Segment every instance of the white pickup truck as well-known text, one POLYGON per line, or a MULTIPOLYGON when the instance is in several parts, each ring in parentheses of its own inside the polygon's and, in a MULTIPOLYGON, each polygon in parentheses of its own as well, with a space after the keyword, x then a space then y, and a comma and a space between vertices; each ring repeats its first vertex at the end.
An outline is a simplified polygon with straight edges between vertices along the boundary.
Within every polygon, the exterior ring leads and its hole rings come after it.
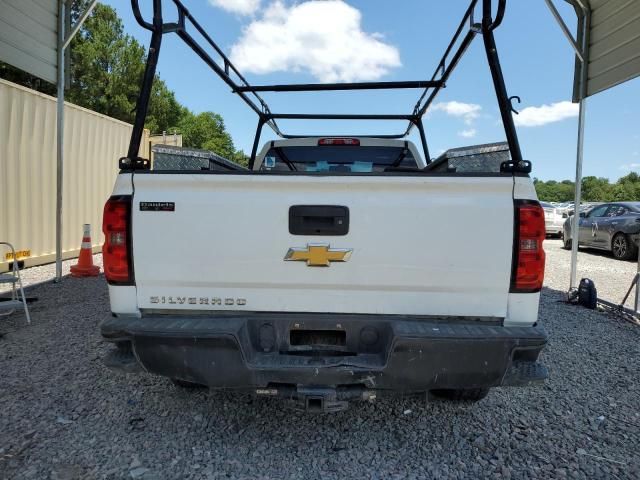
MULTIPOLYGON (((526 385, 543 381, 548 374, 537 358, 548 338, 538 322, 538 304, 544 273, 545 219, 529 175, 530 164, 522 162, 503 84, 495 83, 512 159, 496 171, 470 171, 429 160, 421 120, 424 109, 417 107, 407 119, 420 129, 424 158, 410 141, 388 137, 348 136, 287 137, 269 142, 256 153, 260 128, 273 120, 300 116, 261 113, 250 169, 155 170, 136 157, 159 44, 157 36, 181 26, 161 27, 160 2, 155 2, 154 25, 140 23, 153 32, 152 43, 129 152, 104 211, 104 265, 113 315, 100 326, 103 337, 117 346, 105 360, 109 366, 130 372, 144 371, 169 377, 179 384, 249 390, 258 395, 286 398, 309 410, 330 411, 344 408, 350 400, 372 400, 383 394, 423 392, 459 400, 480 400, 492 387, 526 385)), ((470 38, 482 30, 486 42, 493 42, 489 2, 484 1, 483 25, 470 30, 470 38)), ((323 89, 412 87, 415 81, 392 84, 322 85, 323 89)), ((502 77, 494 48, 486 48, 494 79, 502 77)), ((439 90, 450 72, 445 68, 442 80, 418 83, 439 90)), ((278 89, 320 89, 312 84, 278 89)), ((309 118, 363 118, 359 116, 323 116, 309 118)), ((244 80, 234 91, 251 90, 244 80)))
POLYGON ((312 138, 269 142, 262 151, 252 173, 153 171, 120 174, 104 215, 104 263, 114 317, 102 324, 102 334, 121 348, 111 366, 136 367, 184 382, 222 388, 249 388, 260 394, 294 398, 326 410, 352 398, 371 398, 386 391, 439 393, 453 398, 480 399, 494 386, 525 383, 545 377, 536 360, 547 338, 536 322, 544 265, 545 218, 528 175, 470 175, 415 172, 425 165, 414 146, 397 140, 362 138, 312 138))

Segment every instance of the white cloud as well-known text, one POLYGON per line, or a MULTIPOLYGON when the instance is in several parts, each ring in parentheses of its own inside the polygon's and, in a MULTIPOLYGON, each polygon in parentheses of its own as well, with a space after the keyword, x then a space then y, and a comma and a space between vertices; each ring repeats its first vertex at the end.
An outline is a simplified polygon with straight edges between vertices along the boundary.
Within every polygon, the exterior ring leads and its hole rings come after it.
POLYGON ((258 9, 260 5, 261 0, 209 0, 210 4, 216 7, 218 7, 233 13, 244 15, 251 15, 255 13, 258 9))
POLYGON ((458 135, 465 138, 472 138, 476 136, 477 132, 478 131, 474 128, 469 128, 458 132, 458 135))
POLYGON ((463 118, 466 124, 470 125, 479 115, 482 108, 480 105, 455 101, 448 102, 436 103, 431 110, 434 111, 443 111, 449 115, 463 118))
POLYGON ((276 0, 265 9, 261 17, 245 27, 241 37, 231 50, 231 59, 240 70, 263 74, 279 71, 309 72, 321 82, 342 82, 375 80, 387 74, 390 69, 401 66, 398 48, 383 42, 381 34, 364 32, 361 27, 361 15, 360 11, 340 0, 310 0, 287 7, 281 0, 276 0))
POLYGON ((632 163, 628 164, 625 164, 620 166, 620 169, 625 171, 636 170, 640 168, 640 163, 632 163))
POLYGON ((569 118, 578 116, 579 105, 568 101, 562 101, 546 105, 546 104, 539 107, 529 107, 525 108, 517 115, 514 114, 514 121, 517 126, 529 127, 540 126, 560 121, 569 118))

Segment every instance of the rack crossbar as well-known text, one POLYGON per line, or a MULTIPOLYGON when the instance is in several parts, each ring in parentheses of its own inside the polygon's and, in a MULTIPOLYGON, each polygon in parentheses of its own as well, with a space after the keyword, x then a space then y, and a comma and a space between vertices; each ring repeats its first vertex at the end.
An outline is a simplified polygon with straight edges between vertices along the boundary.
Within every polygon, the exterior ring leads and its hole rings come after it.
POLYGON ((430 80, 428 81, 405 81, 371 82, 341 83, 309 84, 291 84, 269 85, 245 85, 236 87, 235 92, 292 92, 315 91, 361 90, 394 89, 411 89, 440 88, 444 86, 443 81, 439 80, 430 80))
POLYGON ((414 118, 414 114, 334 114, 330 113, 324 114, 287 113, 271 113, 264 116, 268 119, 287 119, 310 120, 410 120, 414 118))

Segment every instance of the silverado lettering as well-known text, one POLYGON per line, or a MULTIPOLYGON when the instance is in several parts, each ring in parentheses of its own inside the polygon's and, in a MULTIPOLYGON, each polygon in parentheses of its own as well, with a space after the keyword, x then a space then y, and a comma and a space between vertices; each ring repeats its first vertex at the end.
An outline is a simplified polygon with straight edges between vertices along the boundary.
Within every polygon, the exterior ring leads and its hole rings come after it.
POLYGON ((177 304, 181 305, 187 303, 191 305, 195 305, 199 303, 201 305, 222 305, 224 300, 224 305, 230 306, 233 305, 237 305, 241 306, 246 305, 247 301, 243 298, 229 298, 207 297, 187 297, 175 296, 177 297, 169 296, 149 296, 149 303, 154 304, 177 304))

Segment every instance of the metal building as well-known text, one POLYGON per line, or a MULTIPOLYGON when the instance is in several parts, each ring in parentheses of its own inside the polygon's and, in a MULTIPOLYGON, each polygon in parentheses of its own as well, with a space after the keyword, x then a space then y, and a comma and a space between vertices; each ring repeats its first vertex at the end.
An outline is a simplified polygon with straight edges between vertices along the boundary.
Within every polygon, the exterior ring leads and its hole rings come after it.
MULTIPOLYGON (((55 260, 56 246, 56 98, 49 96, 0 79, 0 206, 0 238, 13 244, 19 252, 18 258, 26 266, 47 263, 55 260)), ((65 103, 65 163, 64 178, 62 250, 64 259, 76 256, 79 250, 83 223, 92 224, 94 250, 98 251, 103 239, 100 231, 103 206, 112 190, 118 170, 117 159, 126 154, 132 125, 69 103, 65 103)), ((3 256, 0 260, 0 272, 6 271, 12 259, 3 256)), ((142 148, 148 147, 148 142, 142 142, 142 148)))

